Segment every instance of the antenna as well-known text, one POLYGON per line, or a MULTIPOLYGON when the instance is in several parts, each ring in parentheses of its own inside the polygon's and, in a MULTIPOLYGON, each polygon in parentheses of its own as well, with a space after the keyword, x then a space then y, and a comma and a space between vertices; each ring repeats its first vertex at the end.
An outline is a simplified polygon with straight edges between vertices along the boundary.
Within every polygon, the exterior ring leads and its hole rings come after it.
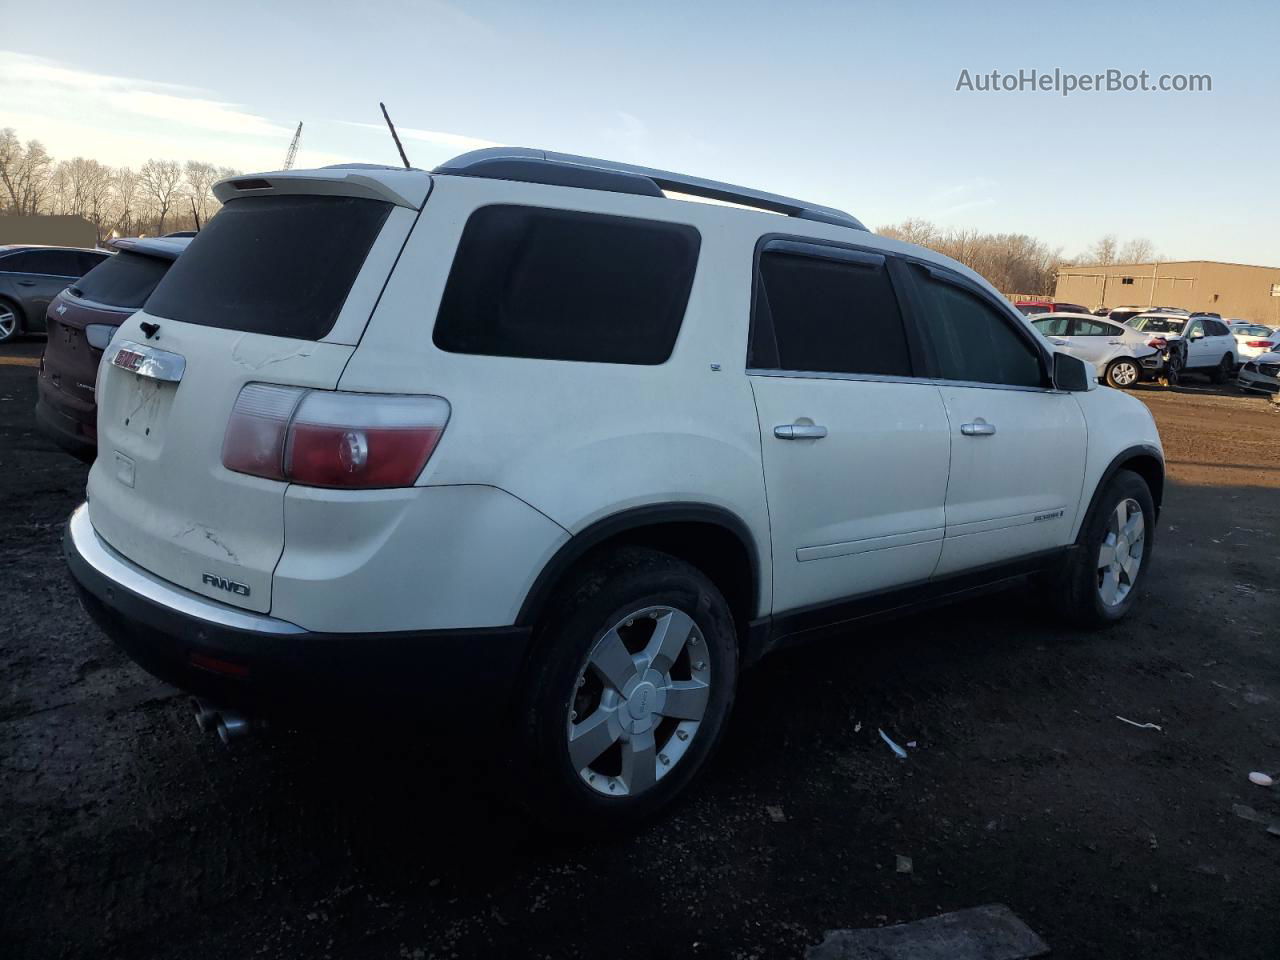
POLYGON ((384 103, 379 102, 379 105, 396 145, 403 163, 406 169, 410 169, 410 164, 408 160, 403 147, 393 124, 384 103))
POLYGON ((294 164, 303 126, 303 123, 300 121, 287 150, 286 157, 282 169, 285 170, 290 170, 294 164))

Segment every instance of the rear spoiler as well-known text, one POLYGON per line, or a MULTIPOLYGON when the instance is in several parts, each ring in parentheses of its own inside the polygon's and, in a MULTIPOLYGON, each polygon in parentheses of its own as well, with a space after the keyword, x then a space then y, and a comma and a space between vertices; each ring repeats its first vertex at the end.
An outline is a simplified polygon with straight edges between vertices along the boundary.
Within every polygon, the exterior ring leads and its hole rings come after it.
POLYGON ((344 196, 377 200, 414 210, 421 210, 431 189, 431 176, 423 171, 367 165, 354 165, 313 170, 281 171, 235 176, 221 180, 213 186, 213 193, 222 204, 239 197, 275 194, 298 194, 344 196))

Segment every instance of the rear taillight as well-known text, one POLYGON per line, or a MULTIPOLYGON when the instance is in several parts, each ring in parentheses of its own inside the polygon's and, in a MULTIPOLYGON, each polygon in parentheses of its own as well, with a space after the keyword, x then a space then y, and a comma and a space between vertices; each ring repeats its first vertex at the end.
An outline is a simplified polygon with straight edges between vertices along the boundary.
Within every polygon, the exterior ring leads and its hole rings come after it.
POLYGON ((1147 346, 1162 350, 1167 347, 1167 340, 1162 337, 1154 337, 1148 342, 1147 346))
POLYGON ((1273 344, 1271 340, 1250 340, 1245 343, 1246 346, 1252 348, 1271 348, 1273 344))
POLYGON ((441 397, 342 393, 256 383, 241 388, 224 437, 222 464, 233 471, 312 486, 347 488, 378 488, 412 486, 432 454, 449 419, 449 403, 441 397))

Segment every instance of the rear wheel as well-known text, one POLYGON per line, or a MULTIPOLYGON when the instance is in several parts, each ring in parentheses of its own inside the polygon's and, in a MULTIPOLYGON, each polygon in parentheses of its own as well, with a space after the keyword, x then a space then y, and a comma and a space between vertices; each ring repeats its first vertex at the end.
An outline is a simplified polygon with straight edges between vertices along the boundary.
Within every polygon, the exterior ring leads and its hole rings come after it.
POLYGON ((0 300, 0 344, 13 339, 18 333, 20 328, 18 310, 13 304, 5 300, 0 300))
POLYGON ((1212 382, 1216 384, 1224 384, 1234 371, 1235 364, 1231 354, 1227 354, 1222 357, 1220 362, 1213 370, 1210 375, 1212 382))
POLYGON ((1086 518, 1072 558, 1050 585, 1050 597, 1062 615, 1081 626, 1096 627, 1116 622, 1125 616, 1134 602, 1136 591, 1150 563, 1155 527, 1154 505, 1148 485, 1137 473, 1120 469, 1100 492, 1086 518))
POLYGON ((578 832, 633 824, 657 812, 688 786, 716 747, 732 704, 737 678, 737 644, 732 617, 721 592, 698 569, 676 558, 649 549, 623 548, 579 569, 553 604, 553 616, 539 632, 534 660, 522 694, 515 752, 524 802, 539 820, 555 829, 578 832))
POLYGON ((1128 358, 1120 358, 1111 362, 1107 367, 1105 377, 1107 384, 1114 388, 1126 388, 1131 386, 1139 380, 1140 372, 1136 361, 1128 358))

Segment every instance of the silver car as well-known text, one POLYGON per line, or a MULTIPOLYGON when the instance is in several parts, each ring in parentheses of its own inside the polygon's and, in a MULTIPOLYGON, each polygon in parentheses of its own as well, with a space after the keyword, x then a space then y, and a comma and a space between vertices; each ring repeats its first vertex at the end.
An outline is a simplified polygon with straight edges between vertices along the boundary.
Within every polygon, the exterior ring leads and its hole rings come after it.
POLYGON ((1271 393, 1280 392, 1280 352, 1270 352, 1249 360, 1242 365, 1238 374, 1237 385, 1241 390, 1271 393))
POLYGON ((1156 376, 1163 367, 1163 343, 1158 345, 1151 335, 1091 314, 1054 312, 1030 317, 1030 323, 1056 347, 1092 365, 1095 369, 1098 379, 1115 388, 1130 388, 1141 379, 1156 376))

